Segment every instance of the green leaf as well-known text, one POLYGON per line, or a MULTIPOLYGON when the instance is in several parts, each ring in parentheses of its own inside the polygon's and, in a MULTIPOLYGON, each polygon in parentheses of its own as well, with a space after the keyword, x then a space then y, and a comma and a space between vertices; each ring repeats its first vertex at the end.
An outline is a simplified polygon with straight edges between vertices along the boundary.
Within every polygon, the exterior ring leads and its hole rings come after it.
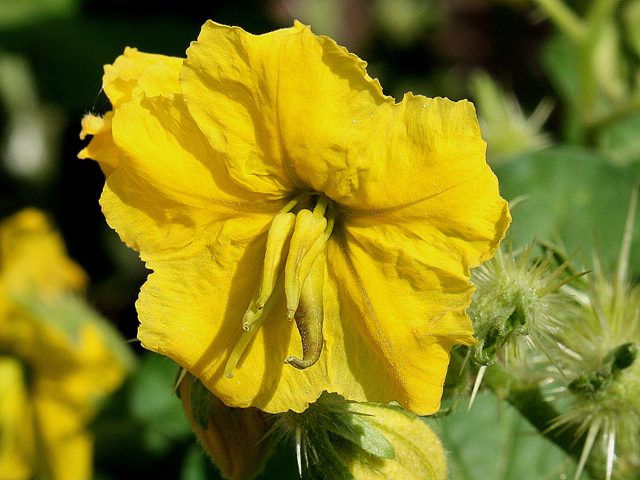
POLYGON ((352 413, 345 417, 345 424, 334 430, 334 432, 359 446, 367 452, 377 457, 387 459, 393 459, 395 456, 395 450, 393 446, 376 427, 367 421, 367 417, 356 413, 352 413))
POLYGON ((203 430, 207 430, 209 425, 209 418, 211 414, 211 410, 213 398, 213 394, 208 390, 198 378, 192 375, 189 375, 190 387, 190 400, 191 414, 196 424, 203 430))
POLYGON ((541 60, 544 68, 555 90, 566 109, 563 113, 565 139, 567 140, 579 138, 579 133, 582 128, 579 116, 580 86, 581 79, 579 59, 579 53, 573 44, 565 37, 561 35, 551 36, 542 51, 541 60))
POLYGON ((574 467, 564 452, 539 434, 535 430, 517 411, 505 402, 501 403, 494 395, 478 395, 470 412, 465 409, 459 409, 448 417, 427 421, 440 438, 448 452, 450 478, 457 480, 556 480, 573 471, 574 467))
POLYGON ((597 138, 597 144, 609 161, 618 166, 625 166, 640 161, 640 113, 623 118, 612 124, 602 128, 598 133, 597 138))
POLYGON ((166 357, 147 351, 143 356, 141 364, 131 380, 129 399, 129 409, 134 421, 142 424, 147 448, 153 452, 161 453, 169 448, 172 442, 181 438, 185 438, 191 435, 191 429, 182 410, 182 404, 173 393, 174 379, 177 366, 174 362, 166 357))
MULTIPOLYGON (((513 162, 494 168, 500 182, 501 194, 509 201, 525 195, 525 200, 519 203, 512 212, 514 220, 511 231, 515 247, 527 245, 534 239, 561 242, 569 254, 579 249, 588 261, 597 251, 605 266, 614 268, 620 248, 634 179, 632 172, 615 168, 601 156, 589 150, 577 147, 558 146, 529 154, 513 162)), ((632 244, 630 265, 635 265, 636 271, 640 270, 640 222, 636 222, 634 239, 632 244)))

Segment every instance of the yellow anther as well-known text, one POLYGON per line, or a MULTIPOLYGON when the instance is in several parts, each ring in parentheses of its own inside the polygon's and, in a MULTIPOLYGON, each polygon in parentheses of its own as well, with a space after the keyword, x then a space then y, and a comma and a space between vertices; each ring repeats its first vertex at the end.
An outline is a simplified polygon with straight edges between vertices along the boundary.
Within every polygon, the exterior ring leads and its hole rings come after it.
POLYGON ((312 366, 319 360, 323 347, 323 320, 324 316, 323 307, 323 297, 325 262, 324 254, 316 255, 311 269, 303 284, 297 310, 295 314, 295 320, 302 341, 303 359, 292 356, 286 359, 285 362, 299 369, 305 369, 312 366))
POLYGON ((289 320, 293 319, 299 303, 300 293, 303 278, 300 277, 300 272, 303 260, 318 238, 322 235, 326 228, 327 224, 327 220, 322 214, 318 215, 309 210, 303 209, 297 215, 288 253, 285 266, 285 292, 287 303, 287 316, 289 320))
POLYGON ((334 224, 334 217, 330 215, 327 219, 327 224, 324 231, 313 244, 306 255, 303 258, 300 265, 299 282, 299 287, 302 288, 303 283, 309 274, 317 256, 325 250, 329 238, 332 232, 334 224))
POLYGON ((263 273, 256 305, 257 310, 262 309, 273 291, 280 268, 284 260, 285 245, 291 236, 295 225, 296 217, 293 213, 280 213, 275 216, 272 222, 267 239, 263 273))

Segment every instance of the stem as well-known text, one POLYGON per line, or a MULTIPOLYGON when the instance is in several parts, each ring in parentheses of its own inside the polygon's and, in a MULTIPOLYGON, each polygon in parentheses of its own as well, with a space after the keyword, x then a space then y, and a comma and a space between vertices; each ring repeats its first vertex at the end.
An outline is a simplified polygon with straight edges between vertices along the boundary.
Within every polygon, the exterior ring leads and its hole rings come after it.
MULTIPOLYGON (((585 435, 577 432, 579 425, 575 424, 568 424, 556 429, 549 430, 549 426, 557 419, 560 414, 551 403, 546 401, 535 383, 522 381, 506 371, 502 365, 494 364, 487 369, 484 379, 485 385, 500 397, 505 398, 544 436, 562 449, 577 462, 580 458, 585 442, 585 435)), ((587 460, 584 469, 594 478, 605 478, 605 468, 602 456, 592 453, 587 460)), ((615 469, 611 480, 629 480, 628 472, 624 473, 625 467, 615 469)))
POLYGON ((535 0, 539 5, 562 32, 568 36, 575 43, 581 43, 586 37, 587 31, 584 22, 570 9, 560 0, 535 0))
POLYGON ((581 128, 576 139, 581 143, 594 137, 590 134, 598 127, 634 112, 638 107, 637 103, 631 102, 611 108, 603 115, 597 112, 597 101, 600 93, 595 73, 594 55, 604 27, 614 18, 615 12, 621 0, 592 0, 584 19, 578 16, 561 0, 535 0, 563 34, 567 36, 578 50, 579 72, 580 76, 579 97, 576 103, 581 128))
POLYGON ((589 10, 586 16, 587 22, 587 26, 590 31, 594 28, 598 28, 597 25, 602 24, 609 20, 613 19, 615 10, 621 0, 595 0, 590 6, 589 10))

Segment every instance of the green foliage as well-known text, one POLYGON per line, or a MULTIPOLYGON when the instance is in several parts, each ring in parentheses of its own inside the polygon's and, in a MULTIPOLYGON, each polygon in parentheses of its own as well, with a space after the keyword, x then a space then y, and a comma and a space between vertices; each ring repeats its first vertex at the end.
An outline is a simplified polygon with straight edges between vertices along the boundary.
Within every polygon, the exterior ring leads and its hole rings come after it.
POLYGON ((479 395, 468 413, 464 407, 444 418, 428 421, 439 436, 448 452, 450 475, 451 480, 555 480, 572 471, 565 453, 555 445, 536 433, 535 429, 512 406, 493 395, 479 395))
POLYGON ((0 29, 7 28, 17 27, 51 17, 60 17, 69 16, 76 12, 79 6, 79 0, 0 0, 0 29))
MULTIPOLYGON (((553 147, 526 155, 511 163, 496 167, 495 171, 500 181, 502 195, 509 200, 524 198, 513 209, 514 224, 511 231, 515 246, 524 246, 534 238, 560 242, 569 253, 580 249, 586 259, 590 259, 595 252, 599 252, 604 264, 613 265, 619 251, 626 218, 627 208, 634 182, 634 173, 629 170, 622 170, 611 165, 598 153, 583 147, 563 145, 553 147)), ((633 243, 631 265, 640 273, 640 225, 636 225, 633 243)))
POLYGON ((177 475, 181 468, 184 449, 196 442, 182 410, 179 399, 173 394, 173 381, 177 368, 176 364, 167 358, 153 353, 144 353, 135 372, 128 378, 124 385, 111 399, 94 423, 93 428, 96 439, 96 455, 97 471, 109 479, 111 475, 122 478, 163 469, 166 462, 172 462, 172 468, 165 472, 168 476, 171 469, 177 475))

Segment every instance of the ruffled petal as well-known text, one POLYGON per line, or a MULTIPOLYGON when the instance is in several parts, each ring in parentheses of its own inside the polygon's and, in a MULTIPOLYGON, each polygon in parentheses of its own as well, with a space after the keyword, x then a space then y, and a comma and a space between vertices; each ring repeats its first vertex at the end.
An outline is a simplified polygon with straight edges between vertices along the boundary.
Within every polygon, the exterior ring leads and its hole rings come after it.
POLYGON ((225 169, 189 116, 181 96, 173 95, 168 97, 161 96, 150 98, 139 96, 124 104, 116 111, 113 121, 113 136, 120 153, 120 165, 108 178, 101 202, 107 220, 127 244, 141 253, 144 261, 188 245, 196 249, 206 241, 201 234, 202 229, 222 217, 249 210, 276 211, 282 205, 265 201, 264 195, 246 191, 230 181, 225 169))
POLYGON ((111 128, 113 115, 113 111, 109 111, 102 117, 90 114, 84 116, 81 123, 82 127, 80 135, 82 141, 89 135, 93 136, 88 145, 78 153, 78 158, 83 159, 92 159, 98 162, 106 178, 117 166, 119 162, 119 151, 114 143, 111 128))
MULTIPOLYGON (((308 121, 300 128, 317 132, 317 140, 308 142, 318 151, 301 151, 291 155, 295 169, 315 190, 322 191, 345 208, 381 213, 391 209, 402 208, 438 194, 479 175, 486 167, 485 153, 486 145, 481 136, 473 105, 467 101, 455 102, 441 98, 429 98, 407 94, 401 103, 376 105, 371 99, 368 106, 360 108, 361 115, 354 114, 325 124, 322 117, 315 116, 311 110, 297 112, 298 118, 315 119, 317 126, 308 121)), ((341 102, 358 105, 355 101, 348 102, 346 92, 341 102)), ((305 104, 306 109, 315 108, 315 103, 305 104)), ((295 122, 292 118, 289 124, 292 130, 295 122)), ((303 145, 299 142, 292 145, 303 145)))
MULTIPOLYGON (((367 125, 360 125, 363 133, 362 142, 350 147, 356 157, 365 159, 351 176, 359 179, 347 193, 338 200, 344 207, 359 210, 371 210, 381 214, 387 210, 403 208, 435 196, 463 183, 469 183, 488 169, 485 157, 486 145, 482 139, 473 105, 467 101, 453 102, 447 99, 416 96, 408 93, 401 103, 378 109, 367 125)), ((494 201, 500 198, 495 187, 491 192, 494 201)), ((334 182, 330 171, 326 175, 328 183, 334 182)), ((349 145, 349 138, 345 138, 345 145, 349 145)))
POLYGON ((406 240, 389 229, 383 229, 390 234, 388 240, 368 237, 376 233, 368 233, 357 239, 349 235, 348 240, 330 260, 339 284, 339 301, 345 311, 340 321, 356 326, 382 364, 370 378, 368 401, 387 403, 393 400, 416 414, 431 414, 438 410, 451 347, 456 344, 474 344, 472 324, 465 313, 473 290, 469 283, 448 273, 431 268, 431 262, 424 264, 420 261, 425 249, 419 242, 406 240), (387 242, 400 241, 397 247, 388 246, 387 242), (386 384, 386 389, 379 388, 381 384, 386 384), (375 254, 384 255, 376 259, 375 254))
MULTIPOLYGON (((171 57, 142 53, 136 49, 126 48, 124 54, 116 59, 113 65, 106 65, 103 80, 104 89, 114 109, 135 96, 144 93, 150 96, 167 95, 181 92, 178 78, 182 63, 182 59, 171 57)), ((99 163, 104 173, 107 178, 119 163, 119 151, 114 143, 111 129, 112 125, 113 111, 109 111, 102 117, 88 113, 82 120, 82 129, 79 137, 84 140, 89 134, 93 137, 90 142, 77 156, 81 159, 93 159, 99 163)))
POLYGON ((363 214, 344 217, 341 235, 341 251, 335 251, 329 260, 334 267, 341 286, 340 302, 352 305, 352 312, 341 321, 356 323, 385 361, 384 374, 395 378, 396 391, 381 392, 381 397, 373 400, 382 403, 395 400, 416 414, 432 414, 438 409, 451 348, 457 344, 474 344, 472 325, 466 313, 474 289, 469 281, 469 270, 493 254, 504 234, 510 220, 507 203, 497 195, 497 179, 487 166, 480 176, 422 202, 381 215, 363 214))
POLYGON ((118 57, 113 64, 104 66, 105 73, 103 77, 103 87, 115 111, 122 103, 126 102, 139 93, 144 92, 150 96, 163 95, 180 92, 178 77, 183 60, 179 58, 140 52, 134 48, 126 48, 124 54, 118 57))
POLYGON ((283 154, 279 121, 279 99, 278 92, 280 53, 282 43, 297 33, 302 27, 298 25, 290 29, 284 29, 254 37, 238 27, 228 27, 209 21, 203 27, 199 37, 187 51, 187 58, 180 76, 182 89, 191 114, 209 141, 212 147, 223 159, 234 181, 247 189, 277 197, 296 188, 296 180, 290 176, 289 168, 283 154))
POLYGON ((468 102, 453 102, 442 98, 430 99, 408 93, 399 105, 383 94, 378 82, 366 74, 366 63, 330 39, 314 35, 309 28, 297 23, 291 27, 255 37, 239 29, 207 22, 197 42, 190 47, 181 76, 182 88, 190 111, 214 149, 223 156, 234 181, 249 188, 276 194, 283 188, 319 191, 343 205, 361 209, 380 210, 406 205, 445 190, 477 174, 485 165, 485 148, 472 104, 468 102))

